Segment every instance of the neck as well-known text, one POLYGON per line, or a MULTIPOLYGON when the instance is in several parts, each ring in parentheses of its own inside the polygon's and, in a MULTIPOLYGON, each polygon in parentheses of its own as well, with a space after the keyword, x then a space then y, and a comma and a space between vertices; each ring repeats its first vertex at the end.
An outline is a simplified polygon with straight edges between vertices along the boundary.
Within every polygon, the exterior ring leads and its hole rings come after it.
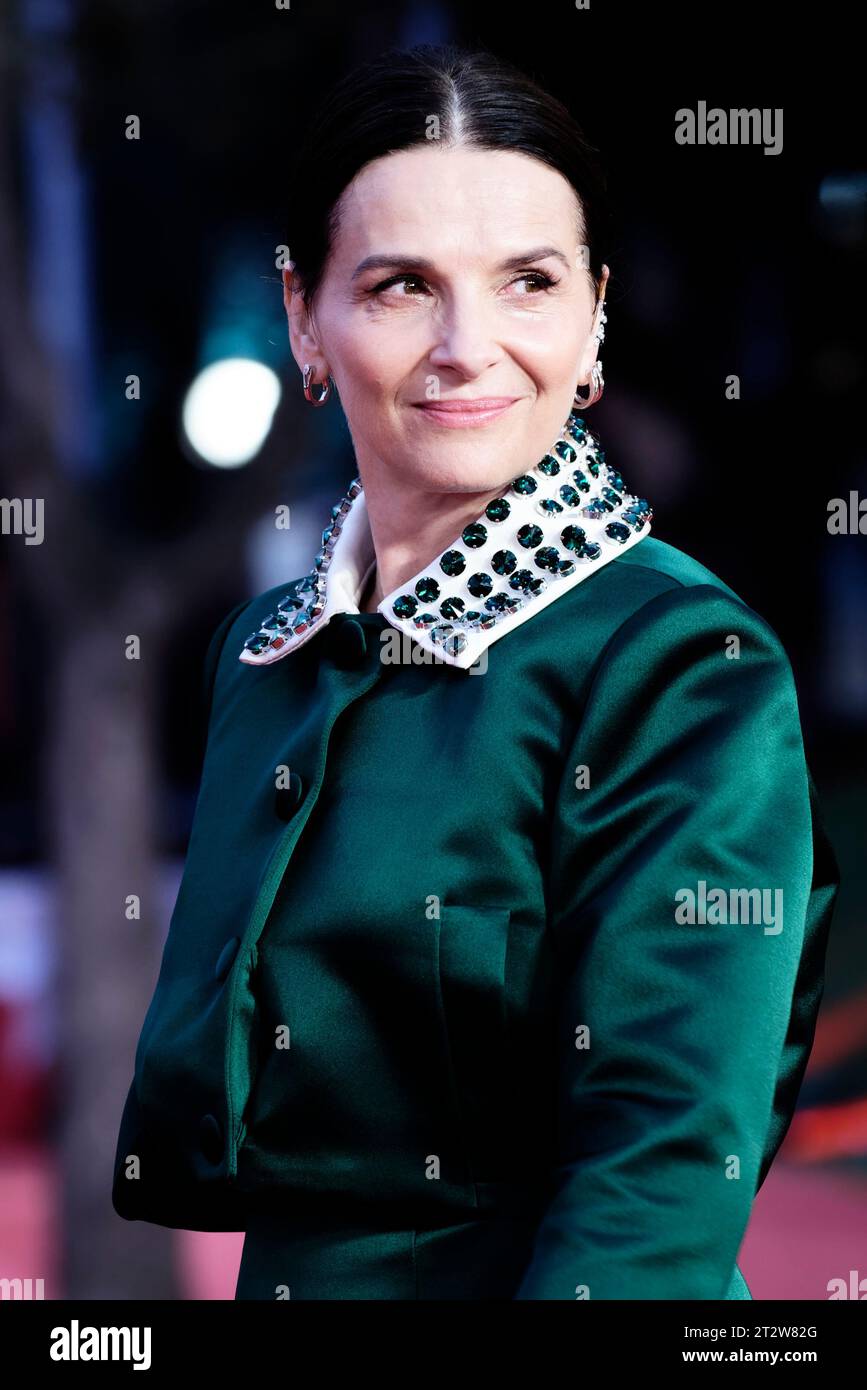
POLYGON ((358 601, 359 611, 363 613, 368 612, 376 612, 383 595, 379 590, 378 577, 378 569, 375 564, 358 601))
POLYGON ((368 478, 361 472, 369 522, 377 562, 358 604, 361 612, 374 612, 384 596, 396 590, 441 552, 466 525, 477 517, 491 499, 500 495, 511 479, 505 479, 498 487, 481 492, 444 493, 431 491, 391 477, 386 481, 376 475, 368 478))

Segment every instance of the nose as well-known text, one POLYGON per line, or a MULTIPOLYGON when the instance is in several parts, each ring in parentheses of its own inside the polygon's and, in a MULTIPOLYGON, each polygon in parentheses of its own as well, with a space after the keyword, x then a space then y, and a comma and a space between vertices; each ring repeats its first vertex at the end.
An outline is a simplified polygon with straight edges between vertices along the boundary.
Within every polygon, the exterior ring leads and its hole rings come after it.
POLYGON ((450 370, 467 379, 477 377, 501 359, 502 349, 496 338, 490 309, 479 296, 467 293, 451 297, 436 319, 436 343, 428 355, 432 367, 443 370, 450 370))

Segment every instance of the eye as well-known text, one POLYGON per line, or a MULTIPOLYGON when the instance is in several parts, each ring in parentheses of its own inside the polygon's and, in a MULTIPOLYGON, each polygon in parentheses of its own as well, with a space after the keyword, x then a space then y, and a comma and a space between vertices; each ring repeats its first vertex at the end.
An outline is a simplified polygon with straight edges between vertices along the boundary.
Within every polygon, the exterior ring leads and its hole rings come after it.
POLYGON ((513 285, 522 281, 535 282, 531 288, 531 293, 536 293, 540 291, 546 291, 560 282, 545 272, 535 271, 533 272, 525 272, 518 276, 517 279, 511 282, 513 285))
MULTIPOLYGON (((402 283, 406 288, 405 294, 397 297, 418 297, 413 287, 426 288, 426 284, 422 277, 414 274, 395 274, 372 288, 371 294, 378 295, 402 283)), ((530 289, 523 294, 535 294, 549 290, 558 284, 560 281, 543 271, 528 271, 520 274, 510 284, 528 282, 530 289)))
POLYGON ((409 274, 397 274, 385 280, 373 288, 371 293, 378 294, 394 286, 403 282, 412 282, 418 285, 424 285, 424 281, 420 276, 409 274))

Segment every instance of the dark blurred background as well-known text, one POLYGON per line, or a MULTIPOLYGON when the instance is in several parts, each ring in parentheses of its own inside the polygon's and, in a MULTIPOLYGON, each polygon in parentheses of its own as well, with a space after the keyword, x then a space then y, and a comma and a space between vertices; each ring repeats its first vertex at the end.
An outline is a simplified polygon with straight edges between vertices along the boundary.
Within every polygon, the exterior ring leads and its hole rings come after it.
POLYGON ((0 12, 0 486, 5 505, 0 566, 0 1278, 43 1278, 45 1297, 232 1298, 242 1239, 122 1223, 110 1207, 110 1171, 119 1118, 183 863, 202 753, 201 663, 214 626, 239 599, 309 570, 326 513, 356 471, 340 408, 310 410, 288 344, 276 250, 286 237, 286 157, 320 91, 342 70, 394 43, 457 40, 509 56, 567 104, 605 160, 616 221, 604 356, 606 391, 592 418, 610 460, 654 507, 653 534, 697 556, 768 620, 782 637, 796 673, 809 760, 843 875, 817 1040, 794 1125, 756 1205, 740 1262, 755 1297, 826 1298, 829 1278, 867 1275, 867 865, 864 793, 867 733, 867 534, 828 532, 830 499, 867 498, 867 456, 857 417, 865 402, 865 252, 867 248, 867 156, 854 21, 834 3, 798 17, 784 4, 704 8, 677 4, 480 4, 235 0, 7 0, 0 12), (783 109, 783 150, 775 156, 756 146, 681 146, 674 141, 675 111, 698 105, 783 109), (37 545, 13 526, 14 499, 44 499, 44 535, 37 545), (291 529, 274 527, 279 505, 290 507, 291 529), (740 377, 740 400, 726 398, 730 376, 740 377), (215 388, 200 373, 223 363, 215 388))

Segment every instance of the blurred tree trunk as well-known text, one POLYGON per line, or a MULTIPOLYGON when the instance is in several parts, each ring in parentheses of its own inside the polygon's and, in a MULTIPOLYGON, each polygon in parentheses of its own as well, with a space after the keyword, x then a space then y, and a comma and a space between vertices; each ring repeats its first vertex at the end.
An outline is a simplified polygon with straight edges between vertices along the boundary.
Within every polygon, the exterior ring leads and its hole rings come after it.
MULTIPOLYGON (((124 1222, 111 1207, 112 1166, 123 1105, 133 1073, 135 1045, 155 982, 161 941, 155 850, 157 836, 155 730, 164 645, 171 624, 183 622, 208 595, 240 571, 239 554, 250 524, 274 505, 277 451, 268 444, 256 467, 246 470, 241 490, 215 478, 216 505, 172 545, 120 539, 88 504, 86 488, 69 477, 55 451, 53 422, 59 409, 57 370, 36 336, 28 296, 27 228, 15 160, 15 111, 29 80, 28 59, 6 43, 9 11, 0 12, 0 195, 0 489, 6 496, 44 499, 45 535, 41 545, 25 546, 21 537, 8 542, 12 573, 36 604, 38 659, 45 662, 47 735, 41 778, 49 851, 56 870, 58 975, 56 983, 61 1082, 58 1103, 64 1286, 50 1298, 177 1298, 172 1231, 146 1222, 124 1222), (128 660, 124 641, 130 633, 141 637, 141 660, 128 660), (128 920, 124 904, 131 893, 141 897, 141 920, 128 920)), ((303 441, 307 421, 296 405, 295 441, 303 441)), ((63 275, 63 257, 43 272, 63 275)))
POLYGON ((62 1286, 48 1297, 105 1298, 176 1298, 172 1231, 155 1225, 122 1222, 111 1206, 112 1163, 123 1103, 131 1079, 136 1032, 143 1018, 155 976, 154 792, 153 705, 167 605, 158 592, 115 582, 107 574, 117 542, 98 533, 63 474, 54 449, 55 372, 35 337, 26 292, 28 272, 13 165, 12 92, 6 83, 0 105, 0 461, 5 495, 44 499, 45 535, 41 546, 8 541, 16 578, 29 590, 39 612, 39 644, 47 667, 46 736, 40 778, 47 838, 56 876, 58 970, 54 984, 59 1046, 58 1142, 61 1182, 59 1197, 62 1286), (130 632, 142 637, 142 659, 127 660, 123 638, 130 632), (125 898, 133 892, 141 896, 141 920, 125 917, 125 898), (106 608, 105 590, 116 596, 106 608))
POLYGON ((63 1288, 72 1296, 86 1298, 178 1298, 170 1232, 150 1223, 122 1223, 110 1203, 111 1165, 123 1101, 132 1076, 130 1044, 147 1008, 155 976, 155 924, 159 919, 154 847, 155 813, 154 705, 161 644, 133 602, 119 603, 110 612, 84 614, 70 625, 56 654, 47 709, 51 711, 42 781, 50 808, 57 867, 57 923, 60 962, 55 994, 61 1019, 59 1070, 62 1119, 59 1150, 63 1180, 63 1288), (121 635, 124 631, 142 636, 142 659, 127 660, 121 635), (127 918, 124 904, 133 893, 141 900, 139 918, 127 918))

